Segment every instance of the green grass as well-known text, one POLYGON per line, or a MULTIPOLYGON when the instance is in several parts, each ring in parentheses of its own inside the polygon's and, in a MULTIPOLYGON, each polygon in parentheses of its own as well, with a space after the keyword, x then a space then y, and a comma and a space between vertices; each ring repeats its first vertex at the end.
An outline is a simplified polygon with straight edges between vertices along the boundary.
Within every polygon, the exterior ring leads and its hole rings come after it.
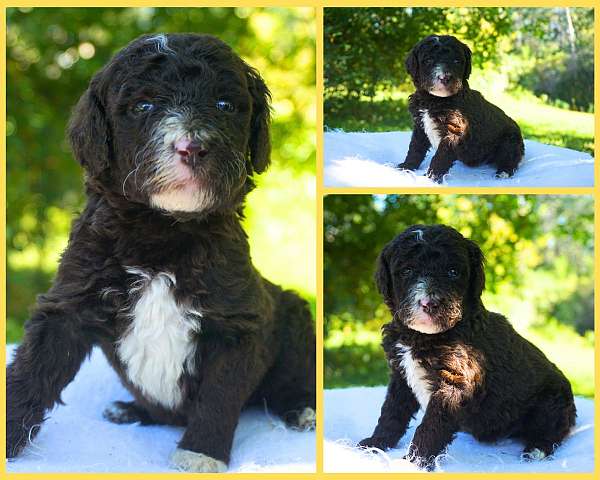
MULTIPOLYGON (((340 330, 333 331, 326 340, 324 356, 325 364, 324 388, 339 388, 353 386, 372 386, 388 384, 388 367, 380 344, 381 338, 378 331, 368 330, 358 323, 340 330)), ((594 338, 590 331, 587 336, 580 336, 572 328, 553 322, 540 326, 531 327, 519 332, 544 352, 550 360, 560 368, 570 381, 575 395, 590 397, 594 397, 594 338)))
MULTIPOLYGON (((486 89, 484 85, 478 86, 481 80, 474 85, 487 99, 500 107, 519 124, 526 139, 534 140, 544 143, 586 152, 594 155, 594 114, 563 109, 545 103, 531 93, 522 90, 509 92, 493 87, 486 89)), ((374 132, 404 130, 411 130, 412 123, 407 107, 408 92, 395 91, 390 95, 381 93, 372 100, 367 98, 353 99, 329 98, 324 101, 325 127, 333 129, 339 128, 348 131, 370 131, 374 132)))

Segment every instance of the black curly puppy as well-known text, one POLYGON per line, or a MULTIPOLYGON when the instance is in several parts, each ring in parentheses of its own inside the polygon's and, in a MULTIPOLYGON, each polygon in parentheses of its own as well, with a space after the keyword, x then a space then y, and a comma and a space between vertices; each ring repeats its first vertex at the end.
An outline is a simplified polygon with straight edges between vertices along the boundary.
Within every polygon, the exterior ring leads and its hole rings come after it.
POLYGON ((420 407, 426 411, 408 450, 407 458, 428 469, 433 469, 435 458, 451 441, 457 431, 469 432, 479 441, 489 442, 508 437, 521 439, 525 444, 525 453, 528 458, 541 458, 552 453, 565 437, 575 422, 576 410, 569 380, 536 347, 518 334, 503 316, 486 310, 480 299, 485 283, 482 253, 478 246, 450 227, 416 225, 409 228, 388 244, 379 256, 376 278, 377 285, 394 319, 383 327, 383 345, 391 370, 387 394, 377 426, 371 436, 358 443, 362 447, 394 448, 404 434, 411 419, 420 407))
POLYGON ((46 412, 59 402, 62 389, 72 380, 94 345, 99 345, 135 399, 131 402, 116 402, 104 412, 107 419, 119 423, 164 423, 188 427, 171 459, 176 468, 197 472, 224 471, 229 460, 233 437, 243 406, 265 403, 295 428, 313 428, 315 419, 315 335, 307 302, 262 278, 251 263, 248 241, 240 223, 244 198, 254 186, 252 176, 266 170, 270 160, 270 94, 261 77, 220 40, 209 35, 171 34, 140 37, 117 54, 93 79, 75 109, 68 132, 75 156, 86 169, 87 207, 74 224, 52 288, 38 299, 37 307, 26 327, 25 337, 7 371, 7 457, 17 456, 38 430, 46 412))
POLYGON ((396 168, 414 170, 419 167, 430 147, 435 150, 427 175, 437 182, 442 182, 443 176, 448 172, 455 160, 459 160, 469 166, 492 164, 497 167, 497 178, 506 178, 513 175, 524 155, 524 144, 519 126, 499 108, 485 100, 479 92, 469 88, 467 80, 471 71, 471 52, 467 46, 452 36, 431 35, 417 43, 409 53, 406 62, 406 69, 411 76, 417 91, 409 97, 409 110, 413 118, 413 131, 406 159, 396 168))

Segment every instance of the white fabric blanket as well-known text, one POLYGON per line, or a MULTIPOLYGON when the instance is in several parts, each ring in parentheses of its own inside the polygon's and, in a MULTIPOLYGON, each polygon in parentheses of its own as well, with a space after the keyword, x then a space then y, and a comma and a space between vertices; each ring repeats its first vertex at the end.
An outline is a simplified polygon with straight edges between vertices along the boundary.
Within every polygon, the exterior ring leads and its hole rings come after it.
MULTIPOLYGON (((131 399, 100 350, 95 349, 90 359, 85 362, 74 380, 64 391, 62 396, 65 406, 59 406, 49 414, 38 435, 20 457, 7 463, 7 472, 172 472, 168 460, 183 432, 182 428, 163 426, 115 425, 102 418, 102 411, 111 401, 131 399)), ((316 445, 314 432, 297 432, 286 427, 278 417, 263 410, 258 409, 244 412, 236 431, 229 472, 314 472, 316 467, 316 445)), ((7 349, 7 357, 12 358, 13 345, 7 349)))
MULTIPOLYGON (((396 170, 394 166, 404 161, 412 132, 358 133, 348 133, 337 131, 325 132, 324 143, 324 184, 329 187, 421 187, 438 185, 425 176, 434 152, 430 150, 420 168, 416 172, 396 170)), ((589 154, 528 140, 525 140, 525 157, 515 175, 508 179, 495 179, 495 167, 488 165, 474 168, 468 167, 460 162, 456 162, 444 178, 443 186, 506 187, 592 187, 594 182, 594 160, 589 154)))
MULTIPOLYGON (((411 423, 409 429, 400 441, 397 448, 382 454, 372 453, 357 449, 354 445, 362 439, 371 435, 376 424, 386 391, 386 387, 357 387, 325 391, 324 403, 324 468, 326 472, 402 472, 417 471, 416 467, 402 458, 405 454, 416 427, 422 418, 422 411, 411 423)), ((594 465, 594 401, 577 397, 576 402, 578 414, 576 425, 571 434, 552 456, 540 461, 527 461, 520 457, 523 446, 516 441, 505 440, 495 444, 481 444, 468 434, 460 433, 447 449, 447 453, 439 456, 436 471, 455 472, 592 472, 594 465)))

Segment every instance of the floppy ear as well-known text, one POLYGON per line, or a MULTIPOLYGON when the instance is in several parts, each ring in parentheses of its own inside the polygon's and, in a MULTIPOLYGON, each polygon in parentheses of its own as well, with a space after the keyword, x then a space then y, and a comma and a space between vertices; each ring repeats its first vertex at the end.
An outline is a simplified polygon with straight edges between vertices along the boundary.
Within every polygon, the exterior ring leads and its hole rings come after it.
POLYGON ((95 84, 93 80, 89 87, 79 100, 73 111, 68 128, 68 136, 74 155, 81 165, 92 175, 97 175, 109 167, 112 149, 111 131, 108 124, 104 107, 95 91, 95 84))
POLYGON ((249 143, 249 148, 250 158, 253 168, 256 173, 261 173, 266 170, 270 162, 271 145, 270 138, 270 109, 271 95, 269 90, 258 72, 250 66, 246 65, 249 90, 252 98, 252 108, 251 129, 249 143))
POLYGON ((463 77, 463 80, 467 80, 469 78, 471 71, 471 61, 472 53, 468 46, 465 44, 461 42, 461 46, 466 59, 465 64, 465 69, 463 77))
POLYGON ((383 297, 386 304, 390 309, 394 309, 392 294, 392 278, 387 257, 390 249, 389 243, 381 252, 378 257, 375 275, 375 279, 378 290, 383 297))
POLYGON ((472 295, 476 298, 480 297, 485 287, 484 255, 478 245, 474 242, 467 239, 469 259, 470 275, 469 283, 472 295))
POLYGON ((419 69, 417 53, 418 48, 422 44, 420 42, 412 48, 409 52, 406 58, 405 62, 405 66, 407 71, 411 76, 414 82, 416 82, 418 77, 419 69))

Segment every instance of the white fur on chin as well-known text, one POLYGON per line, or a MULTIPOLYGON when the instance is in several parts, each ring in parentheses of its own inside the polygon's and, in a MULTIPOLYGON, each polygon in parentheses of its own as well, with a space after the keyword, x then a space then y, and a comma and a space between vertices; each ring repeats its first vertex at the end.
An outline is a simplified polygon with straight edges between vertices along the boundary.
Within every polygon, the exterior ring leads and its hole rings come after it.
POLYGON ((435 96, 442 97, 448 97, 454 95, 456 92, 449 91, 448 89, 434 87, 433 89, 429 90, 429 93, 435 96))
POLYGON ((151 207, 158 208, 171 212, 193 212, 200 211, 207 207, 211 202, 211 196, 208 192, 201 190, 194 186, 193 190, 188 187, 171 189, 155 194, 151 195, 150 199, 151 207))
POLYGON ((429 321, 421 322, 417 320, 410 323, 408 326, 411 330, 414 330, 426 334, 436 334, 442 331, 440 328, 429 321))

